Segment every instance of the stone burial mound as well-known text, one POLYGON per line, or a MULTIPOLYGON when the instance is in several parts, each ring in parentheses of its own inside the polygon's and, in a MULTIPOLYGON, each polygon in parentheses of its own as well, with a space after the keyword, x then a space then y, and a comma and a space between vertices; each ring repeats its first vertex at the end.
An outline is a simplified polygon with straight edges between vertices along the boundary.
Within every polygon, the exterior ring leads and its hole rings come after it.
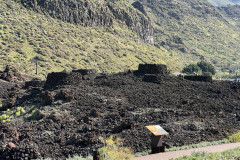
POLYGON ((81 84, 82 80, 86 80, 95 79, 97 75, 95 70, 91 69, 81 69, 77 70, 73 70, 71 73, 59 72, 55 72, 48 74, 46 82, 44 87, 47 88, 52 88, 57 86, 66 85, 76 85, 81 84))
POLYGON ((160 64, 139 64, 138 71, 146 74, 159 74, 166 75, 168 74, 167 67, 166 65, 160 64))
MULTIPOLYGON (((0 87, 4 88, 4 92, 0 92, 0 97, 4 100, 9 99, 12 95, 15 92, 14 96, 18 105, 23 107, 26 112, 21 116, 15 118, 11 123, 0 123, 0 159, 13 159, 24 158, 28 155, 39 158, 44 158, 65 159, 70 156, 79 155, 86 156, 92 153, 93 148, 103 146, 98 137, 108 137, 111 135, 124 139, 124 145, 129 147, 136 152, 146 151, 151 148, 151 135, 145 126, 150 125, 161 125, 170 135, 162 140, 167 147, 186 145, 206 141, 222 140, 240 129, 240 94, 240 86, 238 82, 216 81, 211 81, 201 79, 196 81, 192 80, 187 80, 181 77, 169 76, 166 65, 148 64, 142 64, 137 71, 131 71, 114 74, 100 74, 90 70, 77 70, 70 73, 49 73, 43 88, 41 82, 29 82, 27 87, 18 88, 18 91, 12 90, 10 85, 6 88, 8 81, 0 82, 0 87), (8 145, 11 141, 16 147, 12 148, 8 145)), ((17 106, 12 106, 11 110, 17 106)))
POLYGON ((57 86, 66 85, 75 85, 81 83, 82 79, 82 77, 81 73, 76 72, 68 73, 58 72, 54 72, 49 74, 48 74, 46 82, 44 88, 52 88, 57 86))

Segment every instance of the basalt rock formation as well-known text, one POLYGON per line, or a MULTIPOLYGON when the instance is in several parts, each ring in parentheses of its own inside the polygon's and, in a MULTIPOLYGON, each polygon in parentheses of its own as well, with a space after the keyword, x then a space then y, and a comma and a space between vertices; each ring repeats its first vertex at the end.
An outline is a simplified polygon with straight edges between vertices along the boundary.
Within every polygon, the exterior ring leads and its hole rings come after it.
POLYGON ((56 18, 72 23, 79 24, 83 26, 89 27, 100 26, 110 27, 114 25, 114 20, 119 20, 123 22, 135 32, 136 32, 143 41, 152 44, 154 43, 153 28, 150 21, 148 17, 130 5, 125 4, 119 1, 101 1, 101 2, 85 0, 21 0, 21 3, 26 7, 42 13, 48 13, 51 17, 56 18))

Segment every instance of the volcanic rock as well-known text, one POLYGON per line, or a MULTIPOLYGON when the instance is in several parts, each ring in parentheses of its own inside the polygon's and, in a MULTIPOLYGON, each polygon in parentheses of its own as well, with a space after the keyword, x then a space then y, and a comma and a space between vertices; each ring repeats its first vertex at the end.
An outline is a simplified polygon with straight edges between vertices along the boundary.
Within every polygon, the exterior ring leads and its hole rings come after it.
POLYGON ((54 95, 49 91, 43 91, 41 95, 43 101, 45 105, 51 105, 53 103, 54 99, 54 95))
POLYGON ((166 75, 168 73, 167 70, 167 66, 162 64, 139 64, 138 71, 143 72, 141 73, 152 74, 161 74, 166 75))

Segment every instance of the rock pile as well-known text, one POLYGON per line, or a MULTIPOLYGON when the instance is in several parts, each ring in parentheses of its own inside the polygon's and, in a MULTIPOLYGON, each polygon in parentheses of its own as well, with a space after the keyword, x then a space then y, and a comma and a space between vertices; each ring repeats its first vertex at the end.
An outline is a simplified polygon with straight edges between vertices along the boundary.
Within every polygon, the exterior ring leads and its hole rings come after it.
POLYGON ((36 159, 38 158, 40 154, 37 148, 33 146, 29 145, 23 145, 25 146, 17 147, 11 147, 9 146, 4 149, 0 148, 0 160, 23 160, 21 159, 28 160, 36 159))
POLYGON ((160 74, 164 75, 168 74, 167 70, 167 66, 162 64, 139 64, 138 71, 139 71, 146 74, 160 74))
POLYGON ((82 76, 81 73, 76 72, 68 73, 58 72, 54 72, 49 74, 48 74, 46 82, 44 88, 53 88, 57 86, 66 85, 76 85, 80 84, 82 80, 82 76))
POLYGON ((17 81, 22 81, 25 79, 21 76, 22 75, 16 72, 11 71, 10 66, 9 68, 8 64, 3 72, 0 72, 0 79, 2 79, 8 81, 19 80, 17 81))

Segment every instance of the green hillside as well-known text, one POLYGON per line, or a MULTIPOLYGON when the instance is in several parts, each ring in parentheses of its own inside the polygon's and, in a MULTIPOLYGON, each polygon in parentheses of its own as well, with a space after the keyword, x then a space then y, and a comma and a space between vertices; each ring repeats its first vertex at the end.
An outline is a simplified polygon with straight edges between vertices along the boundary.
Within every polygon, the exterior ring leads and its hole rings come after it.
POLYGON ((208 0, 210 3, 216 6, 220 6, 233 5, 237 5, 235 4, 239 5, 240 4, 240 0, 208 0))
MULTIPOLYGON (((163 63, 168 65, 171 70, 180 72, 185 65, 202 60, 212 63, 218 70, 222 69, 223 71, 234 70, 240 67, 240 50, 239 46, 240 34, 239 8, 235 6, 227 6, 220 8, 215 7, 205 0, 173 0, 169 1, 163 0, 141 0, 137 1, 129 0, 104 0, 98 1, 82 0, 72 1, 74 0, 55 1, 48 0, 44 1, 40 0, 2 0, 0 10, 0 70, 3 70, 6 64, 10 64, 22 73, 30 75, 34 75, 35 64, 31 61, 37 58, 39 65, 39 77, 45 77, 49 72, 66 70, 67 71, 79 68, 93 68, 102 72, 116 72, 123 71, 127 69, 136 69, 139 63, 163 63)), ((238 3, 232 0, 231 2, 238 3)))
POLYGON ((219 69, 225 68, 234 70, 234 69, 239 67, 240 61, 239 57, 240 53, 239 43, 240 37, 240 29, 237 22, 231 18, 224 12, 213 6, 204 0, 186 0, 176 1, 154 0, 150 1, 144 0, 140 0, 145 7, 145 9, 151 18, 155 29, 155 45, 159 47, 164 47, 168 50, 174 51, 176 57, 181 57, 186 60, 182 61, 188 63, 201 60, 205 60, 211 62, 219 69))
POLYGON ((212 5, 217 6, 223 6, 230 5, 234 5, 234 3, 229 0, 208 0, 212 5))
POLYGON ((33 59, 39 59, 39 77, 45 77, 47 73, 54 71, 70 70, 80 68, 93 68, 103 72, 114 72, 123 71, 127 69, 136 69, 139 63, 166 63, 172 69, 182 68, 180 61, 169 55, 171 54, 163 48, 157 48, 151 45, 141 42, 139 36, 123 23, 116 20, 115 19, 113 27, 104 27, 100 26, 94 27, 82 27, 84 26, 69 23, 56 19, 52 18, 48 15, 40 14, 25 8, 22 5, 11 0, 3 0, 1 4, 0 12, 2 16, 0 18, 0 70, 3 70, 6 64, 10 64, 16 68, 21 72, 30 75, 34 75, 35 64, 30 61, 33 59))

